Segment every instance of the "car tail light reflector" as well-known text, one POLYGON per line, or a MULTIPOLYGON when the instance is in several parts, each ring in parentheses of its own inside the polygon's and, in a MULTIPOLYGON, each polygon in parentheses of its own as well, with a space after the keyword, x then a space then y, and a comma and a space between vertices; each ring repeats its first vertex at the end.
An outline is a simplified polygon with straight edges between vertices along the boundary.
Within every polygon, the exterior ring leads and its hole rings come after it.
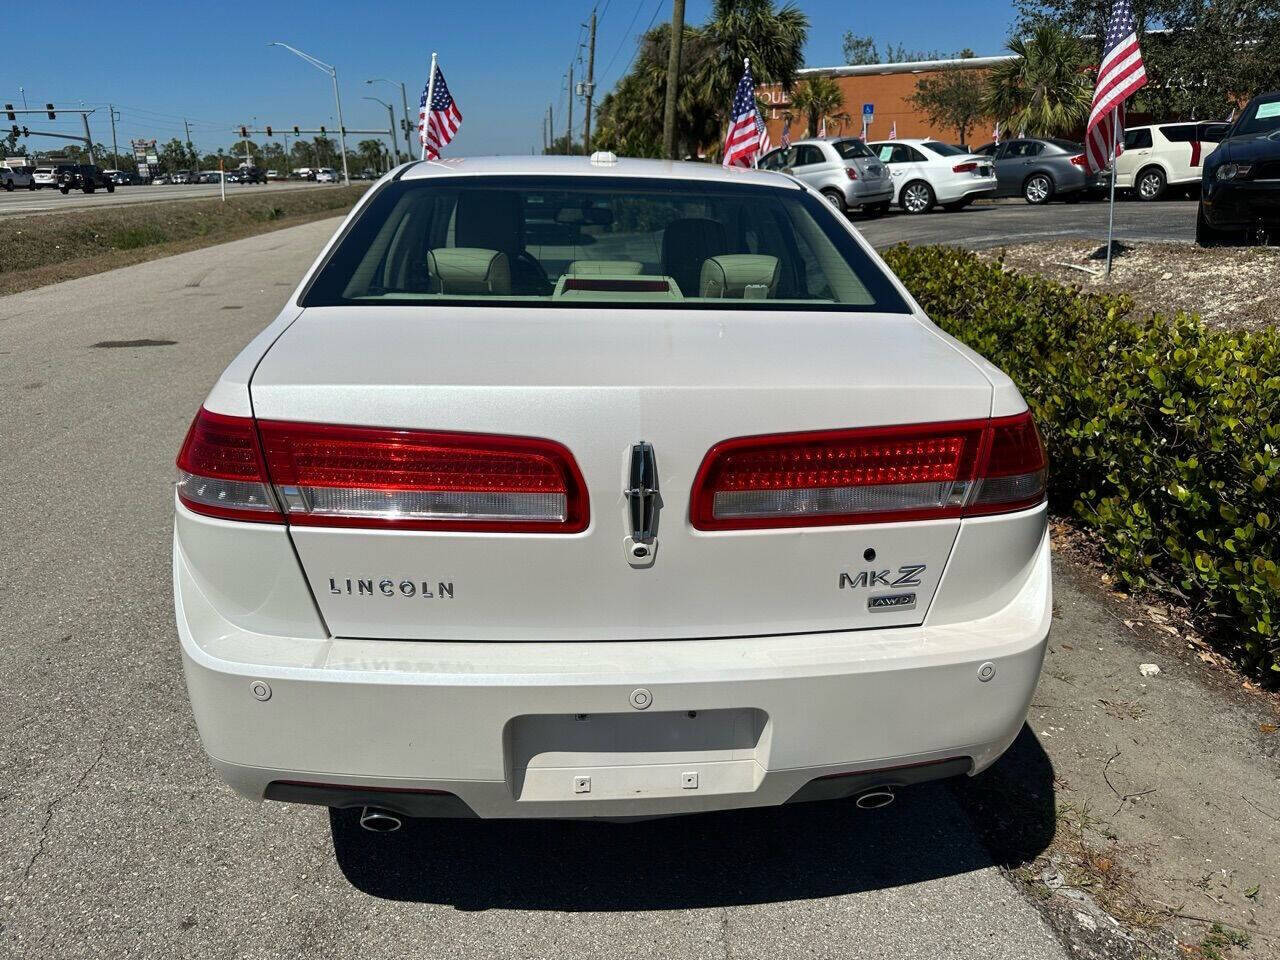
POLYGON ((259 522, 281 522, 282 518, 270 489, 252 419, 215 414, 201 408, 190 427, 177 459, 177 492, 180 499, 190 510, 210 516, 259 522))
POLYGON ((691 497, 691 524, 698 530, 722 530, 852 524, 931 519, 1019 510, 1044 499, 1047 461, 1029 412, 1008 418, 750 437, 724 441, 709 450, 698 472, 691 497))
POLYGON ((1081 154, 1070 157, 1070 163, 1081 168, 1086 167, 1086 160, 1085 155, 1081 154))
POLYGON ((327 526, 519 532, 574 533, 585 529, 590 518, 585 484, 570 451, 547 439, 267 421, 258 422, 268 471, 290 524, 327 526))
POLYGON ((953 166, 953 173, 966 173, 975 171, 977 168, 977 161, 970 161, 968 162, 963 162, 953 166))
POLYGON ((845 170, 848 179, 852 181, 858 179, 858 175, 856 169, 852 167, 846 167, 845 170))

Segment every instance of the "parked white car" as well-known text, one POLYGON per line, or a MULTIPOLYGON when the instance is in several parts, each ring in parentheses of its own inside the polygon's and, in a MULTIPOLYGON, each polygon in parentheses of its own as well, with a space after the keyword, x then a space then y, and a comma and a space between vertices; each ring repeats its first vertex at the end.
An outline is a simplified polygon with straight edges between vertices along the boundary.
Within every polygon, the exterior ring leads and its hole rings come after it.
POLYGON ((991 159, 936 140, 911 139, 871 142, 867 145, 891 171, 894 187, 893 202, 899 204, 906 213, 923 214, 940 204, 947 211, 961 210, 975 199, 995 196, 998 182, 991 159))
POLYGON ((1123 189, 1132 189, 1137 197, 1143 200, 1159 199, 1169 186, 1198 186, 1201 180, 1203 162, 1224 138, 1230 125, 1224 122, 1201 122, 1161 124, 1125 129, 1124 148, 1116 163, 1116 187, 1123 189))
POLYGON ((227 367, 197 413, 179 453, 172 563, 177 632, 201 743, 222 777, 244 796, 360 809, 367 829, 395 830, 405 816, 642 817, 843 797, 880 807, 909 783, 982 771, 1017 737, 1039 674, 1052 614, 1044 452, 1026 404, 1005 374, 933 325, 867 242, 818 192, 778 173, 599 156, 471 159, 407 165, 364 195, 276 319, 227 367))
POLYGON ((0 188, 10 192, 16 189, 34 190, 37 188, 33 176, 35 168, 26 166, 0 166, 0 188))

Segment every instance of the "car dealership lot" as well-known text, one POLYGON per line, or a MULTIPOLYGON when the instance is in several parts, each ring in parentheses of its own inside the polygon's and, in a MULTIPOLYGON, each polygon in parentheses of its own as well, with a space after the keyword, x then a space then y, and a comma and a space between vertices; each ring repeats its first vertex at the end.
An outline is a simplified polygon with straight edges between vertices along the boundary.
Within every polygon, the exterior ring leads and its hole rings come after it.
MULTIPOLYGON (((348 813, 331 821, 323 810, 243 802, 217 780, 200 749, 181 677, 169 584, 172 462, 191 415, 220 369, 273 316, 338 220, 331 219, 0 299, 0 376, 7 457, 0 460, 12 538, 0 601, 10 620, 0 653, 0 808, 8 823, 0 843, 0 954, 28 958, 98 956, 722 956, 1063 957, 1062 949, 1039 915, 1005 879, 974 825, 992 810, 974 806, 967 785, 937 784, 908 791, 889 809, 861 814, 848 804, 804 806, 633 824, 457 822, 414 824, 392 837, 364 834, 348 813)), ((1137 687, 1136 654, 1116 647, 1117 616, 1067 577, 1058 578, 1054 646, 1030 726, 992 773, 1014 786, 1008 814, 1017 859, 1034 859, 1053 835, 1055 771, 1045 751, 1085 708, 1101 716, 1067 650, 1085 650, 1110 689, 1137 687)), ((854 221, 880 246, 911 238, 997 246, 1011 224, 1063 231, 1085 208, 975 207, 964 213, 854 221)), ((1194 203, 1172 202, 1118 206, 1119 236, 1135 238, 1173 223, 1194 203)), ((1262 783, 1237 788, 1251 768, 1233 770, 1196 787, 1194 807, 1216 822, 1230 823, 1221 793, 1265 796, 1262 783)), ((1136 753, 1160 756, 1164 731, 1203 726, 1185 720, 1190 682, 1180 678, 1180 693, 1136 753)), ((1162 789, 1145 809, 1165 833, 1187 833, 1179 819, 1192 801, 1162 789)), ((1131 750, 1110 768, 1146 790, 1157 770, 1131 770, 1131 750)), ((1100 760, 1071 784, 1109 797, 1100 760)), ((1215 846, 1214 863, 1256 877, 1215 846)))
MULTIPOLYGON (((76 191, 63 196, 57 189, 17 190, 10 192, 0 192, 0 217, 58 212, 68 210, 182 199, 216 198, 221 195, 218 184, 188 184, 184 185, 139 185, 118 187, 113 194, 103 191, 87 194, 76 191)), ((281 190, 317 189, 325 186, 307 182, 271 182, 266 184, 249 184, 227 183, 226 188, 229 197, 281 190)))

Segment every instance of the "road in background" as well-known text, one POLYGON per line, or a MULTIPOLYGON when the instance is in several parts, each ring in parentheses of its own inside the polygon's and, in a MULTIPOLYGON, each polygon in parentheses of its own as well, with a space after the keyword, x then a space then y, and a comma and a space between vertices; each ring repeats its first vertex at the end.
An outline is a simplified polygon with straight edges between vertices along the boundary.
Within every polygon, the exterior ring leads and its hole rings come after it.
MULTIPOLYGON (((1100 247, 1106 244, 1108 204, 1100 202, 1054 203, 1034 207, 1019 201, 975 204, 958 212, 936 211, 923 215, 908 215, 897 211, 876 220, 855 214, 852 222, 872 244, 881 249, 897 243, 944 243, 979 249, 1017 243, 1071 239, 1075 237, 1096 239, 1100 247)), ((1194 242, 1197 203, 1186 198, 1152 202, 1117 201, 1115 235, 1120 241, 1194 242)))
MULTIPOLYGON (((40 958, 151 956, 338 957, 716 957, 1065 958, 1039 914, 1006 880, 976 835, 959 794, 947 783, 912 788, 888 809, 861 813, 851 803, 817 804, 636 823, 422 822, 390 836, 363 833, 348 812, 332 820, 324 809, 242 801, 217 780, 200 747, 185 692, 173 620, 170 563, 173 459, 190 420, 221 368, 273 317, 338 220, 332 219, 0 298, 0 422, 4 423, 5 575, 0 580, 0 677, 0 956, 40 958), (169 345, 105 346, 128 341, 175 341, 169 345)), ((1025 728, 1032 773, 1016 775, 1020 841, 1033 857, 1053 835, 1053 768, 1025 728)))
MULTIPOLYGON (((220 196, 220 184, 193 184, 155 186, 145 185, 118 187, 112 194, 100 189, 92 194, 73 191, 64 196, 56 189, 0 191, 0 217, 7 216, 57 213, 62 211, 89 209, 138 203, 188 199, 215 198, 220 196)), ((264 192, 307 189, 333 189, 335 185, 293 181, 275 181, 265 184, 226 183, 227 197, 248 196, 264 192)))

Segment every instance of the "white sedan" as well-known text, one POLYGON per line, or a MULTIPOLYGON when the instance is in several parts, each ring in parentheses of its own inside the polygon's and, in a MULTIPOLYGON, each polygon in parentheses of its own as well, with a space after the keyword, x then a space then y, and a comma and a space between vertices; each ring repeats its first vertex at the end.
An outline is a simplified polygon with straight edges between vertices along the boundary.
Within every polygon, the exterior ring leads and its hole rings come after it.
POLYGON ((990 158, 937 140, 911 139, 867 143, 869 147, 891 171, 894 185, 894 201, 910 214, 926 214, 936 205, 941 205, 944 210, 955 211, 962 209, 975 199, 994 196, 997 189, 997 178, 990 158))
POLYGON ((1044 450, 1026 404, 1008 377, 934 326, 873 250, 818 192, 778 173, 598 156, 415 162, 383 178, 359 202, 275 319, 223 372, 196 415, 177 459, 173 577, 178 638, 201 742, 221 776, 245 797, 361 809, 368 830, 395 830, 405 817, 630 818, 848 797, 864 808, 885 805, 906 785, 988 768, 1019 734, 1040 670, 1052 614, 1044 450))

